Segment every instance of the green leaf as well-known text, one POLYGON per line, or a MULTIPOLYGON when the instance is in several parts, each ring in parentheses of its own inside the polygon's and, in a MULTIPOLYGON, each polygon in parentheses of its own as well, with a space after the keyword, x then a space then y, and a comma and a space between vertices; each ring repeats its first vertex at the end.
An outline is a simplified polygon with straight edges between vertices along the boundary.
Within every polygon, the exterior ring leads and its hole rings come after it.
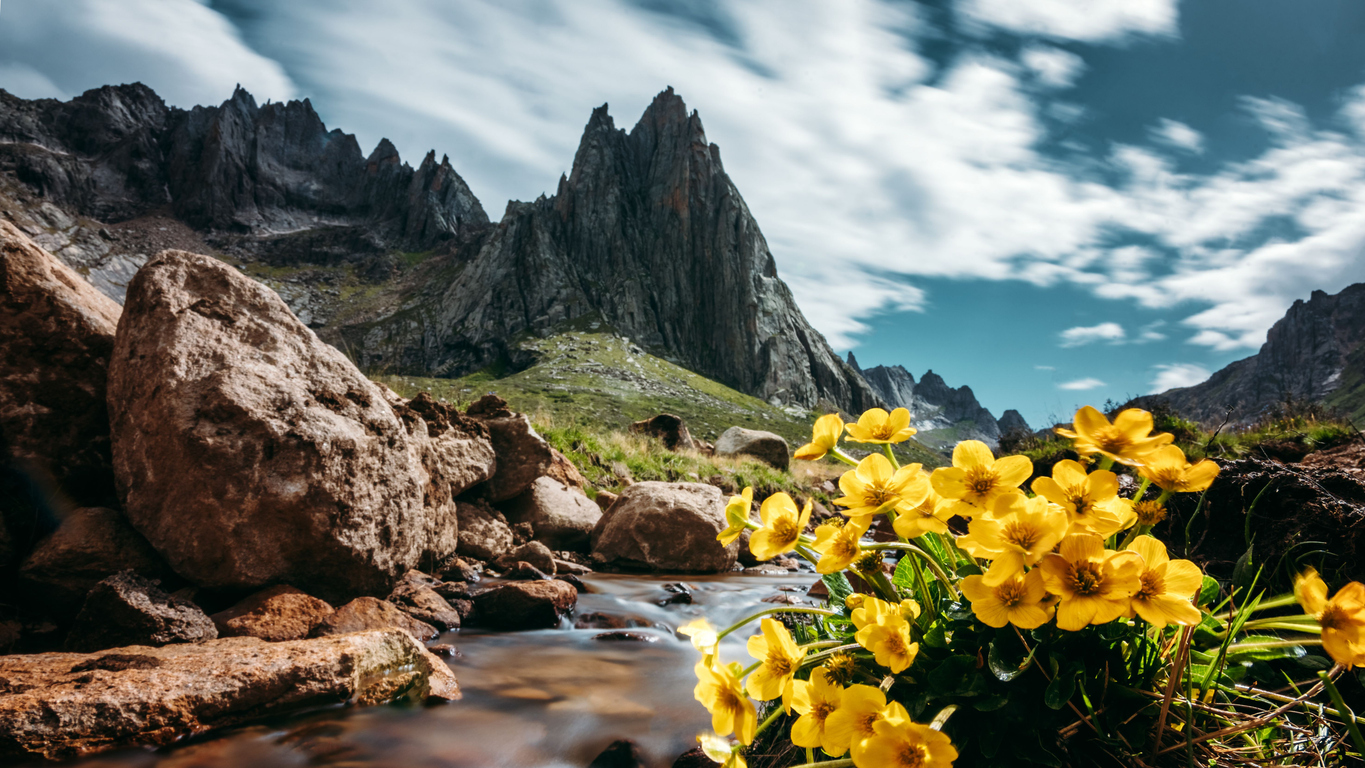
POLYGON ((1229 661, 1271 660, 1276 659, 1297 658, 1306 656, 1307 652, 1303 646, 1296 645, 1290 646, 1275 646, 1267 647, 1259 644, 1278 644, 1282 642, 1282 638, 1269 635, 1254 635, 1239 638, 1234 646, 1230 647, 1227 656, 1229 661))
POLYGON ((916 564, 913 557, 907 554, 900 559, 894 572, 892 580, 894 585, 903 595, 908 594, 915 597, 914 589, 916 564))
POLYGON ((1046 706, 1054 710, 1059 710, 1067 704, 1075 693, 1075 682, 1078 668, 1071 665, 1066 665, 1053 678, 1047 687, 1044 694, 1044 702, 1046 706))
POLYGON ((949 640, 946 629, 945 622, 941 621, 936 621, 926 631, 922 641, 923 645, 933 648, 946 648, 949 644, 949 640))
POLYGON ((846 598, 854 592, 846 576, 842 571, 824 575, 820 578, 829 591, 829 603, 838 609, 842 609, 846 598))
POLYGON ((1250 545, 1238 559, 1235 564, 1232 575, 1232 585, 1237 588, 1249 588, 1256 575, 1257 568, 1253 559, 1254 545, 1250 545))
POLYGON ((1004 682, 1009 682, 1027 670, 1033 659, 1032 651, 1023 661, 1008 660, 1002 657, 998 643, 992 642, 989 647, 988 664, 992 673, 998 679, 1004 682))
POLYGON ((1204 575, 1199 594, 1197 604, 1201 606, 1208 606, 1213 604, 1217 599, 1221 591, 1218 581, 1207 575, 1204 575))
POLYGON ((1005 706, 1009 700, 1007 696, 996 694, 979 699, 972 704, 973 709, 983 712, 989 712, 997 710, 1005 706))
POLYGON ((972 678, 977 676, 976 669, 976 657, 967 655, 955 655, 947 658, 929 674, 928 681, 931 688, 938 695, 963 695, 971 690, 972 678))

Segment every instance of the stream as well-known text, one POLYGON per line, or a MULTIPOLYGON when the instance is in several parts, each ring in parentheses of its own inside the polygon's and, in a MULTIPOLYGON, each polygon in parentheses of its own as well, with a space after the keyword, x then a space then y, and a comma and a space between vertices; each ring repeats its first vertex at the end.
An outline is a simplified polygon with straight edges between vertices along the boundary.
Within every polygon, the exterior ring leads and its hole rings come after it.
MULTIPOLYGON (((801 598, 817 577, 809 572, 786 575, 653 576, 592 574, 583 578, 588 590, 580 595, 575 617, 596 613, 628 620, 637 639, 596 639, 607 632, 619 638, 622 630, 571 628, 573 617, 560 629, 509 633, 485 632, 473 629, 446 633, 434 642, 455 644, 461 655, 447 661, 458 676, 464 699, 437 706, 331 707, 215 733, 160 750, 124 750, 62 764, 87 768, 280 768, 302 766, 437 768, 584 768, 615 739, 630 739, 638 745, 649 766, 668 768, 679 754, 696 745, 695 734, 709 728, 709 715, 693 698, 695 649, 673 630, 692 619, 703 615, 719 628, 773 604, 762 600, 785 593, 801 598), (680 581, 691 590, 692 603, 665 603, 678 596, 664 587, 680 581)), ((725 639, 721 653, 725 660, 748 658, 743 645, 750 632, 740 631, 725 639)))

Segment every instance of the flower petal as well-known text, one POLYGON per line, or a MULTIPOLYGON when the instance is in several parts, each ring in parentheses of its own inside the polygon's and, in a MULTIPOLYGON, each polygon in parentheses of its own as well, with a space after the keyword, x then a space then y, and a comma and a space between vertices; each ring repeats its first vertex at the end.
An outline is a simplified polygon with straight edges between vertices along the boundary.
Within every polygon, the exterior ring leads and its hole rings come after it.
POLYGON ((959 468, 967 468, 981 466, 991 466, 995 461, 994 456, 990 449, 985 443, 975 440, 966 440, 958 443, 953 449, 953 466, 959 468))

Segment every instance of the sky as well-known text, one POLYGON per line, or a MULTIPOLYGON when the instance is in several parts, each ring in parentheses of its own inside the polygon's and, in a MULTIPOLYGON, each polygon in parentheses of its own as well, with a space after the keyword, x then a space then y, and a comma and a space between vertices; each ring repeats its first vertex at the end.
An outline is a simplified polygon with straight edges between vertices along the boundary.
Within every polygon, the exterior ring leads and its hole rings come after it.
POLYGON ((995 415, 1016 407, 1034 427, 1068 415, 1077 406, 1194 384, 1228 363, 1257 352, 1269 328, 1294 301, 1365 280, 1365 5, 1354 0, 840 0, 373 0, 0 0, 0 87, 25 98, 68 98, 103 84, 143 81, 176 107, 222 103, 239 82, 261 101, 309 98, 328 126, 354 133, 367 150, 387 136, 410 162, 431 149, 447 155, 494 218, 509 199, 528 200, 551 191, 569 166, 591 109, 607 102, 618 127, 631 127, 654 95, 670 84, 701 117, 805 314, 839 352, 853 350, 862 366, 902 364, 917 377, 931 368, 953 386, 968 384, 995 415))

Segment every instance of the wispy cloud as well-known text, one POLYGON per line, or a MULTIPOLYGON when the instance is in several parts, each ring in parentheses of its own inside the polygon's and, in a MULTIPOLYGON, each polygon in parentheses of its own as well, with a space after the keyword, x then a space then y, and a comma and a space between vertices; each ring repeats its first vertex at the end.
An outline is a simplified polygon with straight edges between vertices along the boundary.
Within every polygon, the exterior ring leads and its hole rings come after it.
POLYGON ((1153 140, 1179 150, 1193 154, 1202 154, 1204 150, 1204 138, 1202 134, 1184 123, 1164 118, 1148 130, 1153 140))
POLYGON ((1054 371, 1056 370, 1055 366, 1043 365, 1035 365, 1034 368, 1035 370, 1046 371, 1054 371))
POLYGON ((1084 62, 1080 56, 1060 48, 1046 45, 1034 44, 1024 48, 1020 55, 1021 63, 1032 71, 1041 83, 1049 87, 1062 88, 1070 86, 1084 70, 1084 62))
POLYGON ((1105 382, 1096 378, 1091 377, 1087 377, 1057 384, 1058 389, 1076 391, 1089 390, 1105 386, 1105 382))
POLYGON ((965 0, 958 5, 964 13, 981 23, 1018 33, 1031 34, 1089 42, 1121 41, 1134 36, 1168 36, 1176 34, 1178 17, 1175 0, 1090 0, 1081 10, 1070 0, 965 0))
POLYGON ((1212 372, 1197 364, 1174 363, 1154 366, 1155 375, 1152 381, 1150 393, 1155 394, 1176 388, 1192 386, 1208 379, 1212 372))
POLYGON ((1061 340, 1060 347, 1076 347, 1102 341, 1114 343, 1125 341, 1126 333, 1122 326, 1113 322, 1105 322, 1094 326, 1073 327, 1063 331, 1059 335, 1061 340))

